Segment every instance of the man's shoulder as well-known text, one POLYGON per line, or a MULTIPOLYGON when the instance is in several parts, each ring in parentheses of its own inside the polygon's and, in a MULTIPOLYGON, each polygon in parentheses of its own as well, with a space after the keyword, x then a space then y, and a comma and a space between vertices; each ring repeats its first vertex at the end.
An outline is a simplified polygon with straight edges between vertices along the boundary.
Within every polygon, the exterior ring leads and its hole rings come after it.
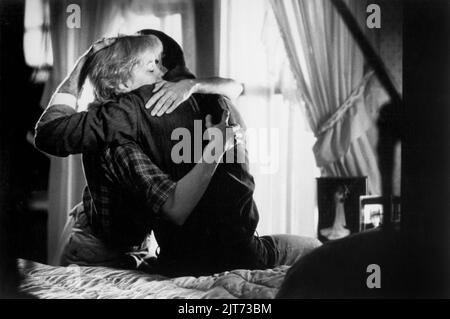
POLYGON ((126 102, 124 103, 131 101, 138 104, 140 106, 144 106, 147 101, 152 97, 154 93, 153 91, 155 86, 154 84, 149 84, 151 85, 145 85, 138 88, 134 90, 122 95, 119 101, 126 102))
POLYGON ((110 114, 114 114, 119 113, 124 115, 127 114, 130 116, 135 115, 141 111, 145 111, 145 104, 150 98, 153 94, 154 85, 146 85, 134 90, 126 93, 119 96, 116 100, 94 105, 90 109, 95 111, 96 110, 102 111, 110 114))

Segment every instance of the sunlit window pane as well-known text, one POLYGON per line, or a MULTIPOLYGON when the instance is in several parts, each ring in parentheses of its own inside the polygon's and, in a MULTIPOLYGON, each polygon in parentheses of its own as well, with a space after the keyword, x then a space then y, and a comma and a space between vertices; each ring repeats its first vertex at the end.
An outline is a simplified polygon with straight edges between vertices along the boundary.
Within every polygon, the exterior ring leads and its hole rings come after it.
POLYGON ((282 38, 269 1, 263 0, 221 0, 220 39, 220 76, 234 78, 245 85, 244 95, 239 98, 236 105, 247 126, 248 149, 251 173, 254 177, 256 186, 254 196, 260 215, 260 221, 257 232, 261 235, 277 233, 288 233, 315 236, 316 223, 315 214, 315 177, 320 176, 320 172, 316 166, 312 150, 315 138, 308 126, 303 111, 304 104, 298 93, 297 85, 292 72, 282 38))
POLYGON ((51 66, 53 63, 53 57, 51 39, 49 28, 49 2, 46 0, 26 0, 24 26, 25 26, 24 41, 24 50, 25 62, 30 66, 36 68, 45 68, 51 66))

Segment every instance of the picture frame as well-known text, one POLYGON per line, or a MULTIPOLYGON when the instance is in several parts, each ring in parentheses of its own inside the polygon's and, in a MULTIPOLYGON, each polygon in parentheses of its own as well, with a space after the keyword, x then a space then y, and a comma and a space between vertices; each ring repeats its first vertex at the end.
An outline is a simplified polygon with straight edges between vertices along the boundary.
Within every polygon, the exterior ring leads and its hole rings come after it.
MULTIPOLYGON (((376 228, 381 227, 385 221, 384 222, 383 205, 383 196, 372 196, 360 196, 360 231, 364 231, 376 228)), ((391 220, 392 224, 396 225, 396 224, 400 223, 401 217, 401 202, 399 196, 391 196, 391 214, 392 212, 391 220)))
POLYGON ((323 177, 317 178, 318 221, 318 227, 317 231, 318 239, 324 242, 339 239, 360 231, 360 196, 367 196, 367 176, 359 176, 357 177, 323 177))

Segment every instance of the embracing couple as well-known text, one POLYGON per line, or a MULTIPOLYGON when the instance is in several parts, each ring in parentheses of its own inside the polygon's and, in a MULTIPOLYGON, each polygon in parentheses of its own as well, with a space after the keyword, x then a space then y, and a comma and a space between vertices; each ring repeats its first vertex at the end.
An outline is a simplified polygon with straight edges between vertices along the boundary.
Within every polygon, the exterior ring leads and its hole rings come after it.
POLYGON ((242 85, 233 80, 219 78, 197 79, 186 67, 182 50, 174 40, 163 33, 155 30, 143 30, 134 35, 103 39, 95 43, 77 62, 73 70, 59 86, 36 126, 35 144, 42 151, 58 156, 82 153, 87 186, 84 192, 83 203, 71 213, 74 223, 62 253, 61 264, 95 265, 139 269, 169 276, 192 275, 205 275, 239 268, 252 269, 265 269, 284 264, 289 265, 321 244, 315 239, 292 235, 255 236, 259 215, 253 198, 254 180, 250 174, 244 140, 245 125, 231 101, 242 93, 242 85), (172 154, 174 146, 180 141, 173 139, 173 131, 182 128, 191 133, 189 138, 194 138, 194 125, 200 121, 207 140, 202 140, 202 152, 183 150, 185 161, 174 161, 172 154), (90 104, 87 111, 77 112, 76 102, 86 77, 94 87, 95 101, 90 104), (153 230, 158 243, 157 258, 148 258, 147 239, 153 230))

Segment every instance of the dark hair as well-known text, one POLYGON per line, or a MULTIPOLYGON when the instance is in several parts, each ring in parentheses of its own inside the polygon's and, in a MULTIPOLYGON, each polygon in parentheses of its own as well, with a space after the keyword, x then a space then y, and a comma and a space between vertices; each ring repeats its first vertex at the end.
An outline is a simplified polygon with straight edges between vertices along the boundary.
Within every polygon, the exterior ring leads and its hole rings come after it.
POLYGON ((172 38, 163 32, 157 30, 151 29, 145 29, 138 32, 138 34, 147 35, 153 35, 159 38, 163 44, 163 48, 164 54, 162 58, 162 64, 169 71, 162 77, 166 80, 171 81, 175 81, 183 79, 195 78, 194 74, 192 74, 186 66, 186 64, 183 51, 179 44, 172 38))

